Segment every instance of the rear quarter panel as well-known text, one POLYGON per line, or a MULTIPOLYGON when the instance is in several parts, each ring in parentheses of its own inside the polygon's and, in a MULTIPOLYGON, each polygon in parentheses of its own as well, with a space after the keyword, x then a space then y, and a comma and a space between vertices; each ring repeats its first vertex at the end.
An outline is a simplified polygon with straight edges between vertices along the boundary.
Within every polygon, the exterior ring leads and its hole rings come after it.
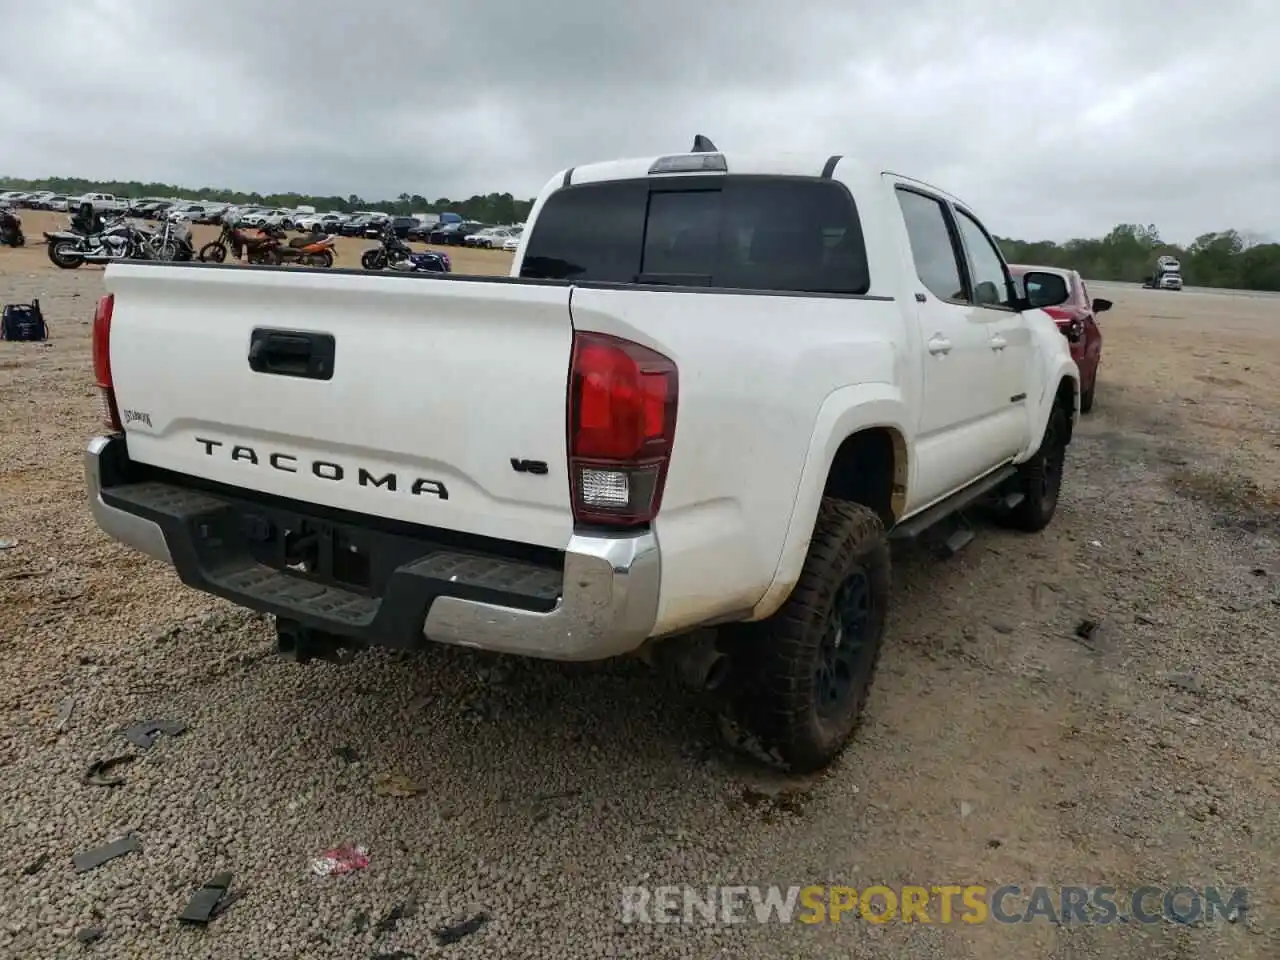
POLYGON ((657 633, 668 633, 719 618, 748 617, 774 581, 793 520, 806 529, 799 541, 806 547, 814 518, 795 512, 805 466, 816 443, 825 481, 829 438, 842 427, 841 414, 855 399, 841 393, 850 383, 893 400, 904 377, 902 318, 896 301, 884 300, 578 287, 570 304, 575 329, 607 333, 643 344, 675 360, 679 371, 679 405, 673 453, 661 512, 654 525, 662 549, 662 585, 657 633))

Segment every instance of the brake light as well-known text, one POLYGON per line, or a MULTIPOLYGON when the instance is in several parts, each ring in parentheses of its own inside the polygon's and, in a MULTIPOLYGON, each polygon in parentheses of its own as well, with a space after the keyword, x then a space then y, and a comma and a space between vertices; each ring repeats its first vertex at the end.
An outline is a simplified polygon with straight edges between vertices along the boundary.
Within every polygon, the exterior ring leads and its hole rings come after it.
POLYGON ((575 333, 568 389, 568 441, 571 494, 575 522, 615 526, 635 526, 652 522, 660 508, 674 438, 678 393, 677 367, 672 360, 650 349, 627 340, 597 333, 575 333))
POLYGON ((118 432, 123 429, 120 420, 115 398, 110 361, 110 332, 114 303, 114 294, 107 294, 100 299, 95 310, 92 334, 92 352, 95 380, 101 394, 103 405, 103 422, 112 430, 118 432))
POLYGON ((1058 323, 1070 322, 1074 316, 1072 312, 1061 307, 1052 306, 1043 308, 1044 312, 1058 323))

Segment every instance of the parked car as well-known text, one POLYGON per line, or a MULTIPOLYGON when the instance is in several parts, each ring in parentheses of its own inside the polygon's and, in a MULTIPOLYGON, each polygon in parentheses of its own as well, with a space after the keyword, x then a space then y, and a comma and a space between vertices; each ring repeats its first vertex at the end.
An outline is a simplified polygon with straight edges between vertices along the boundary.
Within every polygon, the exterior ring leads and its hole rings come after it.
POLYGON ((433 244, 450 245, 463 245, 466 236, 473 233, 484 225, 474 222, 452 222, 437 225, 428 236, 428 242, 433 244))
MULTIPOLYGON (((407 216, 395 217, 390 220, 391 228, 397 238, 404 240, 408 238, 410 231, 415 227, 419 226, 420 222, 415 218, 407 216)), ((385 231, 386 221, 383 226, 385 231)))
POLYGON ((342 223, 340 229, 341 236, 354 237, 364 237, 366 234, 366 229, 374 222, 372 217, 368 215, 357 215, 342 223))
MULTIPOLYGON (((1010 265, 1010 271, 1019 279, 1033 272, 1039 276, 1050 274, 1062 277, 1069 286, 1069 298, 1063 303, 1042 308, 1053 319, 1069 342, 1071 354, 1079 369, 1081 385, 1080 398, 1080 411, 1087 414, 1094 405, 1102 348, 1102 336, 1096 316, 1113 308, 1112 301, 1100 298, 1091 298, 1084 280, 1077 271, 1050 267, 1018 265, 1010 265)), ((1028 288, 1027 296, 1033 300, 1037 291, 1028 288)))
POLYGON ((506 227, 495 227, 483 228, 464 237, 464 245, 487 249, 501 248, 503 244, 511 235, 511 229, 506 227))
POLYGON ((439 226, 438 221, 428 221, 418 220, 415 226, 411 227, 406 234, 406 239, 421 242, 427 242, 433 230, 439 226))
POLYGON ((1079 373, 1064 336, 1041 310, 1070 298, 1061 274, 1026 272, 1036 303, 1020 292, 991 234, 963 202, 935 188, 838 155, 753 156, 740 176, 735 155, 703 152, 574 167, 548 180, 509 278, 438 275, 426 283, 383 283, 307 271, 205 273, 112 263, 93 325, 93 360, 109 433, 91 441, 84 459, 89 505, 104 532, 172 567, 186 584, 275 617, 279 649, 303 661, 375 643, 416 650, 430 641, 553 660, 591 661, 632 653, 669 666, 697 689, 714 688, 739 737, 794 771, 814 771, 833 761, 855 730, 867 699, 891 607, 889 544, 935 530, 956 550, 974 535, 954 515, 984 499, 1013 527, 1036 533, 1052 522, 1078 406, 1079 373))
POLYGON ((314 229, 331 234, 340 233, 341 227, 348 218, 343 214, 331 212, 330 213, 306 215, 297 219, 295 225, 298 230, 305 232, 310 232, 314 229))
POLYGON ((81 196, 70 199, 69 206, 77 207, 86 202, 91 203, 96 213, 115 213, 124 214, 129 208, 129 200, 106 193, 87 193, 81 196))
POLYGON ((514 232, 505 239, 502 245, 504 251, 513 253, 517 251, 520 243, 523 231, 518 232, 514 232))

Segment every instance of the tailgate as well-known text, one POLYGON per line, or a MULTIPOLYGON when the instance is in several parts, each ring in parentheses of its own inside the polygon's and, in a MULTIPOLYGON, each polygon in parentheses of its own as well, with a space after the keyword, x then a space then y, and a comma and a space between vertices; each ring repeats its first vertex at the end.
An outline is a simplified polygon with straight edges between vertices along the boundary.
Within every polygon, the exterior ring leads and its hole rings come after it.
POLYGON ((113 264, 106 274, 106 290, 115 294, 110 343, 112 375, 132 460, 209 480, 324 506, 490 537, 564 549, 573 531, 566 461, 566 387, 571 350, 570 287, 505 280, 482 281, 298 271, 113 264))

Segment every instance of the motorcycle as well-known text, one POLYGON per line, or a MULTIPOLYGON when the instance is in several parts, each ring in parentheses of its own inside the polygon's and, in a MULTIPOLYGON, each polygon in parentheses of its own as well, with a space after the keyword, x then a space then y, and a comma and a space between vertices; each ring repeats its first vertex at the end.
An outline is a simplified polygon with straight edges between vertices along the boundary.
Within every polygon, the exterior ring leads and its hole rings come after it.
POLYGON ((328 268, 333 266, 335 258, 334 248, 336 237, 318 232, 305 236, 293 238, 284 244, 285 232, 281 228, 268 225, 261 229, 274 242, 263 249, 258 255, 261 259, 256 261, 250 255, 250 262, 260 262, 278 266, 287 263, 294 263, 305 266, 328 268))
POLYGON ((101 232, 86 234, 73 230, 44 232, 49 258, 57 267, 64 269, 75 269, 87 262, 100 263, 126 259, 149 259, 141 251, 146 239, 134 225, 122 218, 104 223, 101 232))
POLYGON ((13 211, 6 209, 0 209, 0 246, 9 246, 15 248, 25 246, 25 236, 21 227, 21 219, 13 211))
POLYGON ((217 239, 202 246, 196 257, 202 262, 224 263, 229 251, 239 258, 243 251, 251 262, 262 262, 256 258, 268 247, 279 242, 278 240, 265 234, 251 236, 238 229, 234 222, 223 220, 221 231, 217 239))
POLYGON ((194 253, 191 238, 190 222, 185 219, 165 220, 163 227, 156 232, 143 228, 138 231, 146 238, 148 258, 174 262, 188 262, 193 259, 194 253))
POLYGON ((419 252, 415 251, 395 235, 393 230, 387 228, 384 232, 380 245, 365 251, 361 259, 361 264, 364 269, 374 271, 386 269, 405 272, 422 272, 445 273, 451 272, 451 262, 446 254, 433 251, 419 252))

